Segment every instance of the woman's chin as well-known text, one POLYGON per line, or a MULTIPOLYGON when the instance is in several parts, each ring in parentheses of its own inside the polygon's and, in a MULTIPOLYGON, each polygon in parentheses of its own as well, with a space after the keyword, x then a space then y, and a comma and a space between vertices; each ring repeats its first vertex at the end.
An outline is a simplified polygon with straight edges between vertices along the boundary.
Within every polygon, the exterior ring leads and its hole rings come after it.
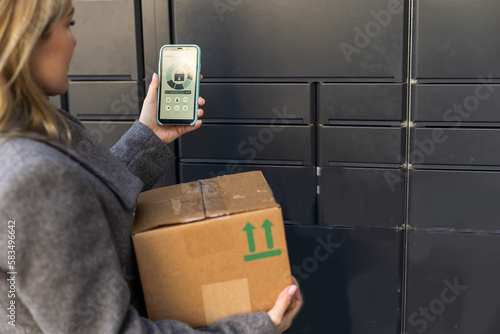
POLYGON ((66 78, 66 80, 56 87, 51 87, 47 89, 44 89, 46 95, 50 97, 51 96, 57 96, 63 94, 67 92, 69 88, 69 82, 66 78))

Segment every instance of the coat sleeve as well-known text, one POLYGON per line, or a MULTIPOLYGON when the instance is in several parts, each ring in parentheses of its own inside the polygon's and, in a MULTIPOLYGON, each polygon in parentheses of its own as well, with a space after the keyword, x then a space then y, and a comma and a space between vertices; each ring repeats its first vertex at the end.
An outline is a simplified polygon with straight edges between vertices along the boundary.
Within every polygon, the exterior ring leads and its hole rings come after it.
POLYGON ((157 135, 145 125, 137 121, 132 126, 116 144, 111 148, 111 152, 120 160, 124 163, 128 170, 139 178, 144 184, 143 191, 151 189, 154 185, 164 174, 175 158, 174 154, 166 144, 162 142, 157 135))
MULTIPOLYGON (((23 166, 7 182, 3 182, 0 191, 0 217, 1 221, 16 220, 16 257, 18 314, 18 318, 31 317, 43 333, 106 333, 145 334, 154 333, 189 334, 202 333, 178 321, 166 320, 153 322, 139 316, 136 310, 130 306, 130 292, 120 270, 118 256, 113 245, 103 206, 82 170, 68 168, 62 171, 60 164, 47 160, 43 165, 23 166)), ((224 318, 203 331, 212 333, 275 334, 274 327, 267 314, 262 313, 224 318)), ((1 249, 6 249, 6 239, 2 236, 0 240, 1 249)), ((8 271, 2 263, 0 267, 4 274, 8 271)))

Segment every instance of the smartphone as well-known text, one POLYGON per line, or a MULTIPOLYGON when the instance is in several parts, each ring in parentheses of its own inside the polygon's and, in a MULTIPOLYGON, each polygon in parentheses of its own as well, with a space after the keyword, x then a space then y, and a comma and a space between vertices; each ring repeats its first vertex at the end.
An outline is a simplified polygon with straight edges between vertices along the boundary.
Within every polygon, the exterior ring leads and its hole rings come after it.
POLYGON ((159 79, 157 111, 157 122, 161 125, 187 125, 194 126, 197 120, 200 73, 200 48, 196 45, 165 45, 160 49, 159 60, 159 79))

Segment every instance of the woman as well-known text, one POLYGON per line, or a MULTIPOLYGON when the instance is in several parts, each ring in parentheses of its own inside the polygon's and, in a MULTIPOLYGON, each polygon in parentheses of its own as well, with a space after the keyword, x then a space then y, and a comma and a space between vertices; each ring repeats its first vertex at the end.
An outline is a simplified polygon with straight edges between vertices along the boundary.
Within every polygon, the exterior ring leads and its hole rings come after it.
MULTIPOLYGON (((5 0, 0 2, 0 158, 0 220, 4 230, 0 231, 0 308, 8 313, 0 321, 0 333, 195 333, 199 332, 178 321, 168 320, 154 322, 142 317, 130 303, 137 282, 128 278, 137 276, 130 235, 133 219, 133 212, 139 192, 151 188, 163 174, 174 157, 166 145, 180 136, 201 126, 201 119, 193 126, 159 126, 155 120, 158 77, 154 75, 139 119, 110 151, 93 139, 77 119, 50 106, 46 96, 63 94, 68 88, 67 73, 76 42, 71 32, 74 10, 70 0, 5 0)), ((215 333, 281 333, 289 326, 303 303, 296 283, 283 290, 270 311, 221 319, 203 331, 215 333), (294 295, 296 300, 295 307, 288 308, 294 295)), ((199 105, 205 104, 200 97, 199 105)))

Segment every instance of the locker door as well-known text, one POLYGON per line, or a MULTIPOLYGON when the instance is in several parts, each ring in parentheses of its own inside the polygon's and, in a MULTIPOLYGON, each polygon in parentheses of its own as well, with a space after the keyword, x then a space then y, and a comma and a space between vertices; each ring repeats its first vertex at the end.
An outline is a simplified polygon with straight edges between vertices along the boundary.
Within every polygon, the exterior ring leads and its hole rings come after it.
POLYGON ((136 40, 136 33, 134 0, 103 0, 89 1, 73 1, 75 12, 74 18, 77 23, 72 30, 77 42, 77 46, 71 64, 69 72, 69 77, 80 76, 94 77, 99 76, 110 76, 120 80, 138 80, 140 76, 138 65, 138 60, 142 62, 138 57, 141 43, 136 40))
POLYGON ((174 31, 174 41, 178 43, 192 43, 199 44, 202 50, 202 61, 204 68, 204 75, 208 78, 288 78, 292 77, 343 78, 377 78, 392 82, 401 82, 403 78, 403 58, 407 1, 367 0, 355 1, 333 0, 328 1, 316 0, 302 1, 294 0, 287 2, 286 7, 281 0, 217 2, 193 0, 173 1, 174 31))
POLYGON ((476 79, 480 76, 487 77, 491 75, 495 78, 500 77, 500 46, 495 41, 495 37, 500 30, 500 22, 497 15, 500 10, 500 2, 493 0, 474 1, 462 0, 416 0, 415 5, 414 59, 414 74, 416 78, 476 79))

